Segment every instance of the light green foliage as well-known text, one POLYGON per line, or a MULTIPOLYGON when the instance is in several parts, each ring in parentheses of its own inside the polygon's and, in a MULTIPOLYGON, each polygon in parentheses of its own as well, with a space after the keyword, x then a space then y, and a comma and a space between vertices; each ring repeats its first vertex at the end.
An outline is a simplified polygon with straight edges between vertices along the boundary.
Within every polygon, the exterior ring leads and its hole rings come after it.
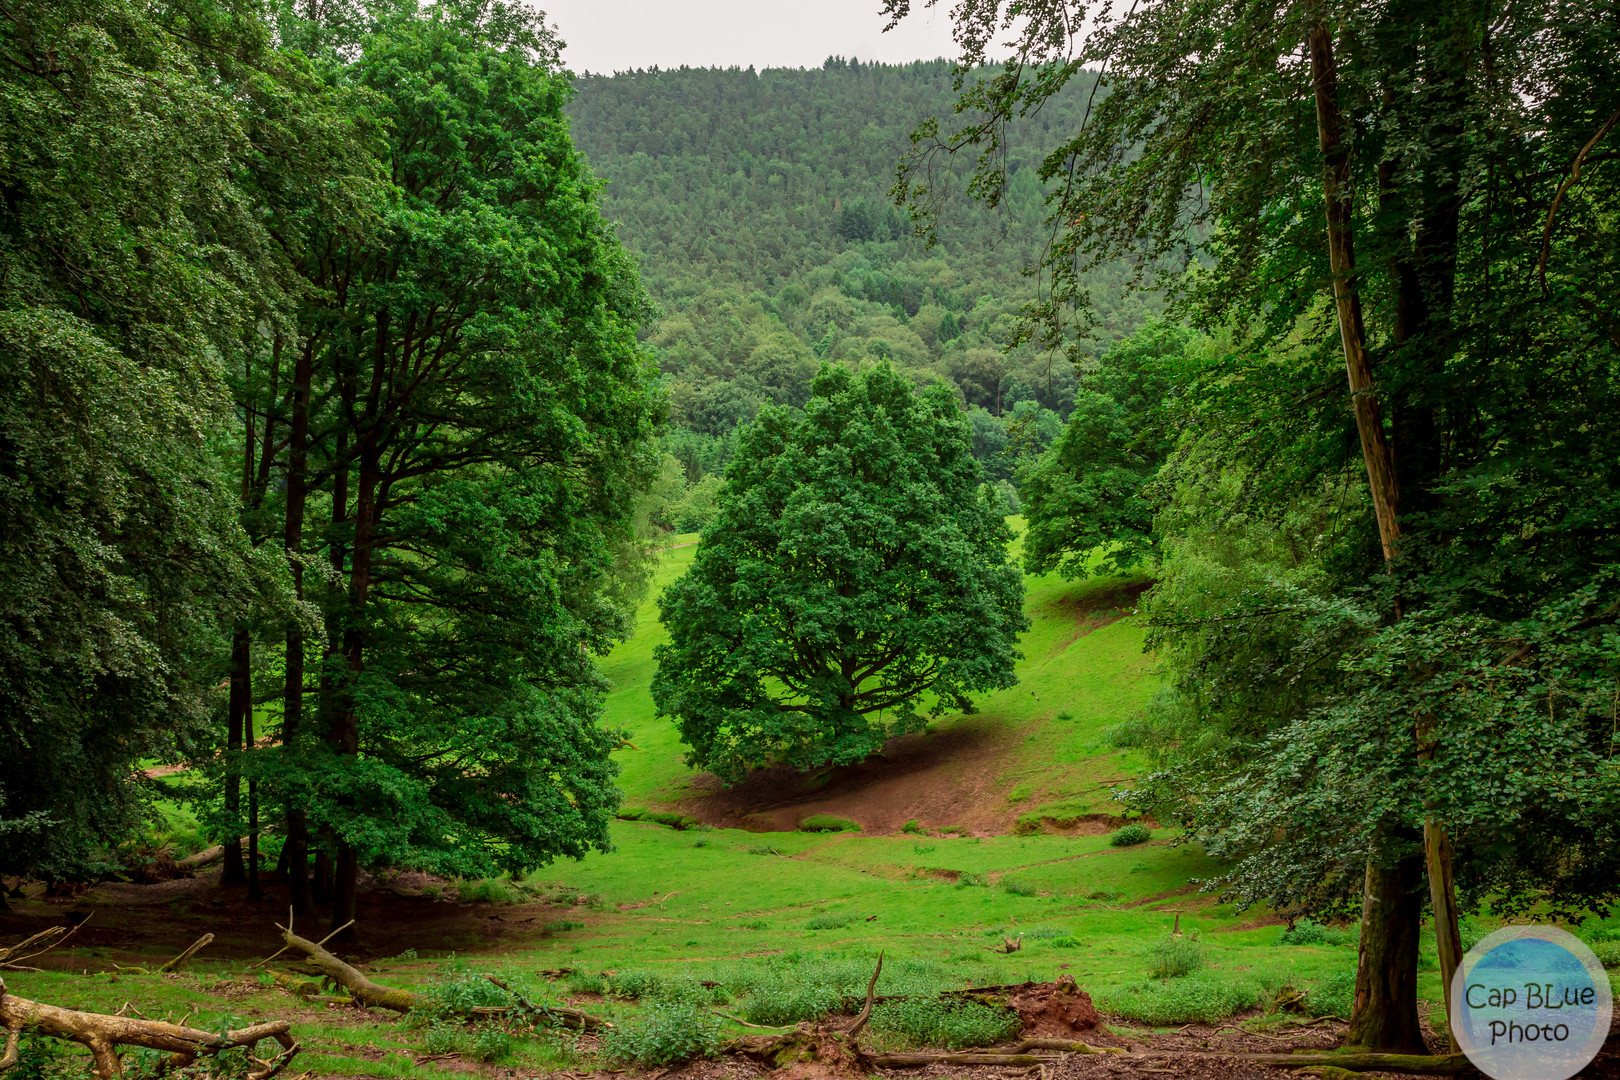
POLYGON ((482 903, 500 906, 506 906, 523 903, 529 899, 528 895, 509 881, 496 878, 486 878, 473 881, 457 881, 455 885, 459 899, 464 903, 482 903))
POLYGON ((1110 842, 1114 847, 1126 847, 1144 843, 1150 839, 1152 835, 1151 830, 1139 824, 1134 823, 1123 826, 1111 835, 1110 842))
POLYGON ((1308 990, 1306 1000, 1309 1011, 1316 1016, 1337 1016, 1341 1018, 1349 1018, 1354 1002, 1356 975, 1354 968, 1334 972, 1321 979, 1308 990))
POLYGON ((1150 950, 1151 965, 1149 971, 1150 976, 1157 979, 1183 978, 1203 968, 1206 962, 1205 950, 1196 931, 1181 936, 1167 935, 1154 943, 1150 950))
POLYGON ((804 411, 768 408, 740 436, 717 519, 704 534, 690 573, 666 589, 659 606, 671 643, 659 647, 653 695, 661 713, 676 719, 691 762, 734 782, 751 766, 777 761, 802 769, 862 761, 893 734, 920 729, 927 717, 972 708, 972 694, 1013 686, 1017 634, 1029 625, 1021 610, 1022 580, 1005 553, 1010 531, 982 493, 961 415, 949 394, 937 388, 918 392, 888 366, 859 373, 825 367, 804 411))
POLYGON ((1219 980, 1207 974, 1181 979, 1160 979, 1129 985, 1095 995, 1095 1004, 1104 1012, 1155 1026, 1195 1022, 1212 1023, 1260 1004, 1266 997, 1266 990, 1255 982, 1219 980))
POLYGON ((805 923, 805 929, 810 930, 842 929, 857 921, 857 917, 851 914, 835 915, 828 914, 814 917, 805 923))
POLYGON ((516 1000, 511 993, 498 987, 482 973, 463 970, 453 970, 436 979, 423 989, 424 1007, 411 1014, 424 1019, 468 1015, 473 1008, 484 1006, 510 1006, 516 1000))
MULTIPOLYGON (((1276 941, 1278 946, 1297 945, 1334 945, 1353 944, 1359 940, 1359 924, 1346 928, 1340 928, 1323 925, 1312 920, 1302 918, 1280 932, 1276 941)), ((1465 950, 1472 944, 1465 942, 1465 950)))
POLYGON ((1036 895, 1039 891, 1036 886, 1017 877, 1005 876, 999 882, 1001 889, 1013 895, 1027 897, 1036 895))
POLYGON ((501 1061, 511 1056, 513 1052, 515 1041, 511 1033, 497 1023, 485 1023, 475 1027, 470 1042, 470 1051, 472 1056, 481 1062, 490 1063, 501 1061))
POLYGON ((610 1063, 648 1068, 673 1065, 699 1058, 713 1057, 722 1043, 720 1022, 705 1009, 689 1003, 653 1003, 640 1013, 605 1033, 601 1041, 601 1054, 610 1063))
POLYGON ((991 1045, 1016 1036, 1021 1028, 1021 1020, 1016 1011, 992 1006, 969 999, 934 997, 930 998, 907 998, 879 1003, 873 1009, 870 1024, 873 1033, 897 1036, 911 1044, 919 1046, 942 1046, 952 1050, 991 1045))

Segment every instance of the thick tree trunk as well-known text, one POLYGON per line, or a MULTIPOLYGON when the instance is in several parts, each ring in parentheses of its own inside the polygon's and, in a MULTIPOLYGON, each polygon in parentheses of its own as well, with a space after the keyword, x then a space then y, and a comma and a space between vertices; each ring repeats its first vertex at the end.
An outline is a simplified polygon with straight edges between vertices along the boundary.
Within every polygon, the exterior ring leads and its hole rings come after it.
POLYGON ((1416 980, 1422 911, 1421 881, 1423 863, 1414 856, 1387 868, 1370 860, 1365 873, 1361 940, 1355 999, 1346 1044, 1372 1051, 1396 1053, 1426 1053, 1417 1005, 1416 980))
MULTIPOLYGON (((224 766, 225 786, 223 803, 226 812, 234 822, 240 812, 241 784, 239 768, 240 756, 243 749, 244 724, 251 705, 251 690, 248 672, 250 641, 249 632, 244 628, 238 628, 233 636, 228 710, 227 755, 224 766)), ((224 863, 221 880, 224 884, 245 884, 246 878, 242 848, 238 827, 232 824, 232 838, 225 843, 224 863)))
MULTIPOLYGON (((1323 154, 1325 213, 1336 310, 1359 435, 1386 562, 1394 562, 1400 550, 1399 489, 1394 460, 1384 432, 1363 323, 1355 265, 1350 147, 1344 141, 1332 40, 1324 18, 1313 19, 1308 40, 1321 150, 1323 154)), ((1415 1016, 1415 947, 1411 953, 1412 970, 1396 977, 1369 963, 1369 955, 1377 953, 1404 961, 1406 953, 1394 940, 1381 940, 1378 935, 1404 932, 1405 920, 1389 921, 1386 908, 1364 901, 1360 969, 1355 1013, 1352 1018, 1353 1040, 1370 1050, 1401 1050, 1392 1042, 1368 1041, 1402 1037, 1402 1025, 1363 1014, 1368 1010, 1394 1009, 1415 1016), (1410 995, 1410 1004, 1398 999, 1380 1007, 1374 979, 1383 979, 1382 990, 1410 995)), ((1434 911, 1442 980, 1449 1013, 1452 977, 1460 960, 1460 936, 1450 860, 1450 844, 1442 825, 1431 819, 1425 823, 1425 858, 1434 911)), ((1386 893, 1388 887, 1373 880, 1388 873, 1369 861, 1367 899, 1386 893)))

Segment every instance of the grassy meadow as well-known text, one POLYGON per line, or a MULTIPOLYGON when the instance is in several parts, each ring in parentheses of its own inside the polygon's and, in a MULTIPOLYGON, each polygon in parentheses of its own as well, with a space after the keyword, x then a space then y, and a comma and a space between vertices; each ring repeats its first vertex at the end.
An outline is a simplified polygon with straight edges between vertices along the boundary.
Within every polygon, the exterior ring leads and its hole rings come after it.
MULTIPOLYGON (((382 982, 421 988, 451 985, 469 973, 500 972, 538 1000, 584 1000, 592 1010, 623 1017, 652 999, 678 998, 704 979, 717 984, 708 1003, 746 1018, 795 1016, 785 1001, 810 986, 831 997, 859 992, 879 950, 888 958, 879 993, 1072 977, 1128 1030, 1213 1019, 1272 1000, 1283 986, 1315 990, 1316 1012, 1338 1010, 1355 963, 1354 933, 1334 930, 1312 944, 1282 944, 1279 921, 1260 910, 1240 912, 1199 890, 1197 880, 1219 869, 1193 845, 1177 845, 1164 827, 1136 846, 1113 845, 1111 784, 1142 771, 1146 762, 1110 747, 1106 731, 1142 705, 1154 688, 1152 660, 1142 652, 1143 630, 1128 614, 1130 579, 1065 580, 1029 578, 1027 606, 1034 625, 1024 640, 1020 686, 984 698, 978 714, 942 720, 938 734, 971 727, 994 752, 995 774, 978 795, 1010 826, 997 834, 928 820, 893 831, 805 832, 702 827, 678 829, 639 819, 614 823, 615 851, 545 868, 521 882, 452 883, 442 888, 444 903, 528 915, 534 928, 491 947, 426 949, 366 964, 367 973, 382 982), (1183 978, 1153 980, 1178 919, 1193 970, 1183 978)), ((355 1021, 347 1010, 298 1005, 251 974, 245 964, 200 961, 187 976, 8 973, 12 992, 109 1011, 129 1001, 148 1015, 220 1015, 220 987, 230 986, 233 1016, 292 1015, 310 1032, 303 1066, 324 1075, 441 1076, 423 1048, 471 1045, 478 1033, 355 1021)), ((664 551, 634 636, 606 657, 608 723, 628 730, 631 745, 619 753, 627 806, 657 809, 708 797, 686 769, 672 723, 656 718, 648 690, 661 631, 655 594, 690 565, 695 546, 664 551)), ((562 1067, 580 1059, 568 1036, 548 1042, 524 1040, 503 1060, 536 1068, 562 1067)), ((1432 957, 1425 961, 1419 993, 1432 1003, 1441 997, 1432 957)))

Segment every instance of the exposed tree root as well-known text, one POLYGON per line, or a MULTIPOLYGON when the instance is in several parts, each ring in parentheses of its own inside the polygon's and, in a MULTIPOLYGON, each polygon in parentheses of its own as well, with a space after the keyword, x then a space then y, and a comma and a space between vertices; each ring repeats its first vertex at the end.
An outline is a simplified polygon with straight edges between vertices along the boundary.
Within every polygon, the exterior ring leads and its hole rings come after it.
POLYGON ((178 1024, 69 1010, 9 995, 0 981, 0 1026, 7 1032, 6 1049, 0 1060, 0 1070, 8 1069, 19 1060, 18 1046, 22 1031, 77 1042, 91 1050, 96 1074, 104 1080, 123 1075, 117 1046, 137 1046, 171 1053, 165 1065, 172 1069, 192 1064, 200 1055, 215 1055, 228 1049, 246 1048, 254 1065, 247 1075, 249 1080, 270 1080, 298 1054, 300 1047, 290 1034, 288 1021, 274 1021, 220 1034, 178 1024), (264 1039, 275 1039, 282 1047, 281 1053, 270 1059, 251 1058, 252 1050, 264 1039))

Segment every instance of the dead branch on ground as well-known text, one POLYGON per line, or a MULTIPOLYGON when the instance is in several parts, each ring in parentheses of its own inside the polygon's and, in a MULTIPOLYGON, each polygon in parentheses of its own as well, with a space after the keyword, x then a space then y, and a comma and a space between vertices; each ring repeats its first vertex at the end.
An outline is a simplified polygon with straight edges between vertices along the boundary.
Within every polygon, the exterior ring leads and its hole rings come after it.
POLYGON ((521 1008, 531 1013, 545 1013, 558 1017, 562 1027, 585 1031, 593 1031, 614 1026, 612 1023, 580 1010, 564 1006, 546 1005, 535 1006, 515 991, 505 982, 493 976, 485 975, 486 979, 515 998, 521 1008))
POLYGON ((117 1046, 134 1046, 170 1052, 165 1066, 172 1069, 190 1065, 201 1055, 216 1055, 229 1049, 245 1049, 256 1067, 247 1072, 248 1080, 271 1080, 298 1054, 300 1047, 290 1034, 288 1021, 274 1021, 220 1033, 169 1023, 66 1009, 10 995, 0 980, 0 1025, 7 1031, 6 1052, 0 1059, 0 1072, 19 1061, 18 1048, 22 1031, 79 1043, 91 1051, 96 1074, 104 1080, 112 1080, 123 1074, 117 1046), (268 1060, 251 1057, 259 1042, 273 1038, 283 1049, 278 1055, 268 1060))
POLYGON ((422 1004, 419 995, 407 990, 385 987, 370 980, 357 969, 339 959, 324 948, 322 943, 309 941, 278 925, 286 945, 304 954, 309 964, 349 992, 352 997, 366 1006, 383 1008, 402 1013, 410 1011, 422 1004))
POLYGON ((190 959, 198 952, 213 942, 215 935, 211 933, 207 933, 178 955, 157 969, 159 973, 178 972, 184 963, 190 959))
POLYGON ((56 926, 48 928, 9 948, 0 950, 0 969, 25 970, 38 970, 21 967, 22 962, 39 956, 56 948, 71 938, 84 922, 88 922, 89 916, 79 922, 70 926, 56 926), (23 955, 22 951, 36 945, 43 946, 23 955))

